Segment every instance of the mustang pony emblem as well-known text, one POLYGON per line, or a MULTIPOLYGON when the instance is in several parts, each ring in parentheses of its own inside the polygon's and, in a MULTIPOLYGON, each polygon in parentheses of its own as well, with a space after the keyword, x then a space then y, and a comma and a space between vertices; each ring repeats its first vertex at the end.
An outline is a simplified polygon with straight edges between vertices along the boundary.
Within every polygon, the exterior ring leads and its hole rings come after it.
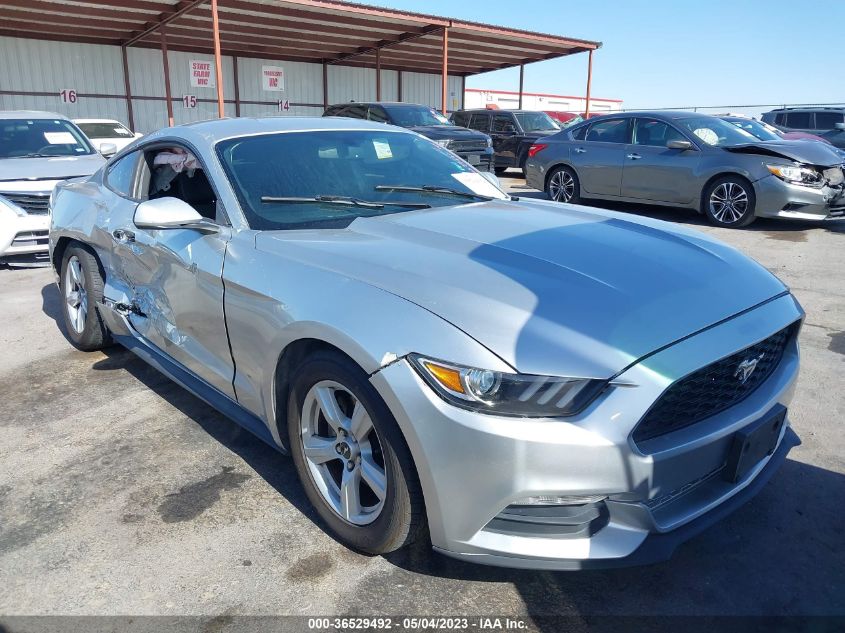
POLYGON ((734 375, 738 379, 741 384, 745 384, 755 370, 758 364, 764 357, 765 352, 756 358, 748 358, 744 360, 738 365, 734 375))

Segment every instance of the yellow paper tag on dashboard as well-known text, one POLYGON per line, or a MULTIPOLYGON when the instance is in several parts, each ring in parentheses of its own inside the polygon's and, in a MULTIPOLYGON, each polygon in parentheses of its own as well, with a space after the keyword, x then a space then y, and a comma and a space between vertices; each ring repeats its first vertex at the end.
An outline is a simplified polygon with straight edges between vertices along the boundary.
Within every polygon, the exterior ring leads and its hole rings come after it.
POLYGON ((387 142, 382 141, 374 140, 373 145, 378 159, 389 159, 393 158, 393 155, 390 146, 387 142))

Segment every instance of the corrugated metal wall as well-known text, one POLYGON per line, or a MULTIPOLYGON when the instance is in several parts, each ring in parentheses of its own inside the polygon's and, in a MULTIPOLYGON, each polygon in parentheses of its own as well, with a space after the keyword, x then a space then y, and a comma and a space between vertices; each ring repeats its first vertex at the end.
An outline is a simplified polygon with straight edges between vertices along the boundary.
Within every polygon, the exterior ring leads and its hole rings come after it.
MULTIPOLYGON (((122 59, 120 47, 0 37, 0 109, 34 109, 55 111, 74 118, 113 118, 126 122, 128 118, 125 98, 122 59), (76 103, 64 103, 58 93, 64 89, 73 89, 80 95, 76 103)), ((286 115, 320 116, 323 109, 322 65, 269 59, 238 58, 238 83, 241 116, 286 115), (282 66, 285 74, 284 91, 264 91, 261 79, 262 65, 282 66), (289 110, 279 112, 278 100, 289 101, 289 110)), ((167 125, 167 115, 161 51, 152 49, 128 48, 128 61, 135 130, 146 133, 167 125)), ((191 60, 213 61, 213 55, 170 51, 168 55, 175 124, 213 118, 217 115, 216 88, 191 87, 189 65, 191 60), (184 108, 182 95, 194 95, 198 100, 195 108, 184 108)), ((376 100, 375 69, 329 65, 328 70, 328 103, 376 100)), ((402 72, 402 100, 440 108, 441 92, 439 75, 402 72)), ((235 116, 234 61, 229 55, 222 59, 226 116, 235 116)), ((398 72, 383 69, 381 99, 385 101, 399 100, 398 72)), ((461 77, 449 76, 449 111, 462 106, 461 77)))

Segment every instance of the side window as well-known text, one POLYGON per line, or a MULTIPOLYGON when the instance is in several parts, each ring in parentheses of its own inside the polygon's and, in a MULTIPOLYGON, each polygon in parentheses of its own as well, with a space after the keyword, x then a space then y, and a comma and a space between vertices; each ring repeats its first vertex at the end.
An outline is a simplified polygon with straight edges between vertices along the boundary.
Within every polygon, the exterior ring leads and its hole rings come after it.
POLYGON ((778 113, 775 118, 775 124, 778 125, 785 125, 786 123, 786 114, 784 113, 778 113))
POLYGON ((811 112, 788 112, 786 115, 786 126, 791 128, 806 129, 811 129, 811 112))
POLYGON ((136 171, 136 167, 140 152, 132 152, 118 160, 108 168, 105 179, 107 185, 111 190, 120 195, 127 198, 136 198, 134 186, 136 171))
POLYGON ((572 136, 573 140, 583 141, 585 138, 587 130, 589 126, 585 125, 572 132, 572 136))
POLYGON ((469 122, 469 114, 467 113, 460 112, 452 114, 452 122, 457 126, 463 127, 467 127, 469 122))
POLYGON ((650 146, 665 147, 669 141, 676 140, 685 140, 683 135, 671 126, 661 121, 649 119, 637 119, 634 140, 632 144, 646 146, 650 146))
POLYGON ((145 152, 144 161, 148 170, 146 198, 151 199, 166 197, 172 197, 180 199, 192 206, 203 218, 222 224, 229 224, 221 205, 218 205, 216 194, 207 177, 200 160, 185 148, 177 146, 159 148, 145 152))
POLYGON ((516 131, 511 115, 507 114, 495 114, 493 120, 492 132, 503 133, 512 133, 516 131))
POLYGON ((370 106, 368 112, 368 119, 372 121, 384 123, 389 123, 389 118, 386 112, 383 107, 379 106, 370 106))
POLYGON ((489 131, 490 114, 473 114, 470 119, 468 127, 485 133, 489 131))
POLYGON ((836 123, 843 123, 843 113, 832 111, 817 111, 815 114, 815 124, 814 129, 821 130, 834 130, 836 123))
POLYGON ((623 144, 627 142, 628 119, 613 119, 599 121, 590 126, 586 136, 587 141, 614 143, 618 143, 623 144))

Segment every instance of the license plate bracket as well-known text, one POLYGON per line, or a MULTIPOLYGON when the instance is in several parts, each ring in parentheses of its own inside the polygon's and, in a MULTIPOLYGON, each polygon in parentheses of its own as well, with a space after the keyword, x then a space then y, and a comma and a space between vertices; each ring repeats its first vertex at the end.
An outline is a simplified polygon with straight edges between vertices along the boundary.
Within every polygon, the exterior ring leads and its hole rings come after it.
POLYGON ((767 456, 772 454, 776 448, 786 418, 787 408, 778 404, 764 416, 735 434, 728 455, 724 478, 731 483, 737 483, 743 479, 754 466, 767 456))

